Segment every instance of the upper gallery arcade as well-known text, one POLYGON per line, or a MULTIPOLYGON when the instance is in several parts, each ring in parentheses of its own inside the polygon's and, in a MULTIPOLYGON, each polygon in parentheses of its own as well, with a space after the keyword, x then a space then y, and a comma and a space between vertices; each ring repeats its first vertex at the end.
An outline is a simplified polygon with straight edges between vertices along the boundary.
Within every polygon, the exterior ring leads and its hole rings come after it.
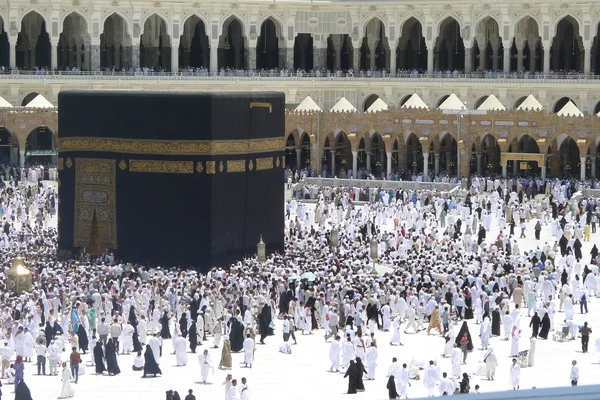
POLYGON ((556 2, 540 4, 479 3, 467 5, 463 2, 410 4, 406 2, 392 2, 384 4, 325 2, 195 3, 98 1, 93 3, 81 0, 48 3, 34 0, 29 2, 13 2, 0 5, 0 67, 30 69, 38 68, 96 70, 107 68, 126 69, 149 68, 172 71, 190 67, 203 67, 215 72, 222 68, 243 69, 359 70, 384 69, 391 72, 416 69, 421 71, 454 70, 469 72, 480 70, 548 72, 561 70, 600 75, 600 51, 598 29, 600 18, 600 4, 591 2, 581 4, 556 2))

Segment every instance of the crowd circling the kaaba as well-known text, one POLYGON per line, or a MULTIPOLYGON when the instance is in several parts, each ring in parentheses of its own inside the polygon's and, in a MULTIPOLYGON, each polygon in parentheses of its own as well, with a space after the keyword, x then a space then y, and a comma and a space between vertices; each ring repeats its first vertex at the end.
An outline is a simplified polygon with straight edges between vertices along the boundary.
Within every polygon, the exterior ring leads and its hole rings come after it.
MULTIPOLYGON (((198 357, 200 383, 211 383, 225 375, 226 399, 249 399, 253 392, 252 382, 230 374, 239 365, 251 368, 264 353, 260 345, 275 341, 279 353, 294 356, 296 347, 328 360, 329 370, 348 377, 347 392, 389 392, 390 398, 413 396, 418 378, 429 395, 475 392, 495 375, 496 368, 510 369, 510 382, 504 389, 520 388, 520 367, 544 368, 535 364, 536 346, 544 350, 543 340, 565 332, 564 340, 582 335, 582 352, 587 352, 591 330, 575 312, 576 303, 587 313, 587 298, 600 295, 599 254, 596 244, 587 251, 596 235, 598 200, 581 194, 575 181, 548 180, 478 179, 465 193, 318 187, 309 188, 313 202, 293 199, 286 203, 285 253, 269 255, 264 262, 253 257, 205 271, 190 268, 132 264, 108 252, 100 255, 57 253, 56 186, 31 174, 32 180, 7 180, 0 193, 2 275, 0 281, 0 352, 4 383, 14 383, 17 399, 32 398, 28 383, 34 373, 61 376, 54 383, 63 399, 77 394, 73 384, 86 379, 85 374, 127 375, 151 378, 159 377, 166 362, 198 369, 187 357, 198 357), (440 360, 381 356, 384 350, 403 344, 410 335, 442 335, 440 360), (7 274, 16 256, 22 256, 32 275, 32 288, 15 294, 7 274), (328 343, 325 351, 302 347, 304 336, 318 333, 328 343), (388 368, 386 382, 362 382, 375 378, 377 368, 388 368), (497 346, 505 339, 510 341, 510 354, 498 354, 497 346), (537 247, 526 249, 522 238, 536 240, 537 247), (551 230, 550 240, 540 241, 540 230, 551 230), (519 340, 521 335, 529 338, 526 352, 519 340), (533 326, 532 335, 522 333, 533 326), (528 190, 530 181, 537 195, 528 190)), ((178 391, 171 391, 166 398, 179 398, 178 391)))

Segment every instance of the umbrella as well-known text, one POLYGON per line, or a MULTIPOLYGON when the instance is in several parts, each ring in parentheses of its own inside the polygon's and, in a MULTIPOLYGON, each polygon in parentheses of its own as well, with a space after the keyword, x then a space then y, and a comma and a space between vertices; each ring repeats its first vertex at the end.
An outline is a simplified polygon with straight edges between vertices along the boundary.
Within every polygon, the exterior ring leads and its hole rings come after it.
POLYGON ((301 275, 302 280, 303 279, 306 279, 310 281, 314 281, 316 279, 316 275, 314 273, 310 272, 306 272, 301 275))
POLYGON ((293 275, 288 278, 289 281, 294 280, 298 280, 302 278, 296 274, 293 275))

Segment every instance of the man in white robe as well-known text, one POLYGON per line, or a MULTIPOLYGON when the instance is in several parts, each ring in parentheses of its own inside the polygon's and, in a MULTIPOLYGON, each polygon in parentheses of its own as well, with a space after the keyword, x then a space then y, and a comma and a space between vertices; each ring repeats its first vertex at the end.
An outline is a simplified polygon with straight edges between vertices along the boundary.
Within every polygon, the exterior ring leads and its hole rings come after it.
POLYGON ((183 366, 187 365, 187 360, 188 362, 186 351, 187 346, 187 342, 185 338, 179 335, 174 341, 174 349, 176 356, 176 360, 177 366, 183 366))
POLYGON ((125 323, 123 326, 121 334, 119 338, 119 341, 121 345, 123 354, 129 354, 133 349, 133 335, 135 330, 131 324, 125 323))
POLYGON ((343 369, 347 369, 349 365, 351 360, 356 356, 356 353, 354 345, 351 337, 347 337, 347 340, 343 343, 342 348, 342 367, 343 369))
POLYGON ((370 380, 374 380, 375 378, 375 372, 377 363, 378 353, 377 346, 376 348, 375 343, 371 343, 371 346, 367 349, 366 356, 366 360, 368 375, 368 379, 370 380))
POLYGON ((407 393, 407 389, 410 383, 409 382, 409 375, 407 367, 407 364, 403 364, 401 369, 400 372, 400 377, 396 379, 396 383, 397 391, 401 399, 402 398, 408 398, 407 393))
POLYGON ((455 389, 455 385, 452 381, 452 380, 447 377, 447 373, 445 371, 441 380, 439 384, 439 388, 440 396, 449 396, 453 395, 455 389))
POLYGON ((330 346, 329 358, 330 362, 330 372, 339 372, 341 350, 340 337, 336 336, 332 342, 330 346))
POLYGON ((243 343, 244 357, 244 362, 246 367, 251 368, 252 368, 253 361, 254 357, 254 341, 250 335, 249 333, 243 343))
POLYGON ((520 366, 517 362, 516 358, 512 358, 512 363, 510 367, 510 382, 514 391, 519 389, 520 379, 520 366))
POLYGON ((497 359, 494 352, 492 347, 489 347, 485 355, 483 360, 486 366, 486 376, 488 380, 494 380, 495 376, 495 371, 498 364, 497 359))
POLYGON ((201 368, 201 374, 203 383, 206 384, 208 379, 209 373, 212 369, 214 372, 214 369, 211 358, 208 352, 208 350, 204 350, 204 352, 198 356, 201 368))
POLYGON ((72 376, 69 368, 68 367, 66 362, 63 362, 62 366, 63 368, 61 376, 62 382, 62 388, 60 396, 57 398, 62 399, 74 396, 74 391, 72 387, 71 382, 72 376))
POLYGON ((440 374, 438 369, 434 362, 435 361, 430 361, 428 366, 425 370, 423 382, 425 387, 428 389, 428 397, 434 397, 434 390, 437 384, 440 380, 440 374))

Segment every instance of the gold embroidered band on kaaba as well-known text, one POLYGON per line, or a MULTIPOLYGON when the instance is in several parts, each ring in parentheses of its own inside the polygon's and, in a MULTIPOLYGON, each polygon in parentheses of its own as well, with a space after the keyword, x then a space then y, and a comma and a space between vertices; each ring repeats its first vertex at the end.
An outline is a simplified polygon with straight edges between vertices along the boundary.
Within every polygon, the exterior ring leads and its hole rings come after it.
POLYGON ((285 138, 273 138, 238 140, 209 140, 205 141, 185 140, 147 140, 111 138, 70 137, 58 139, 60 152, 81 151, 110 152, 137 154, 186 155, 215 155, 259 153, 285 150, 285 138))

